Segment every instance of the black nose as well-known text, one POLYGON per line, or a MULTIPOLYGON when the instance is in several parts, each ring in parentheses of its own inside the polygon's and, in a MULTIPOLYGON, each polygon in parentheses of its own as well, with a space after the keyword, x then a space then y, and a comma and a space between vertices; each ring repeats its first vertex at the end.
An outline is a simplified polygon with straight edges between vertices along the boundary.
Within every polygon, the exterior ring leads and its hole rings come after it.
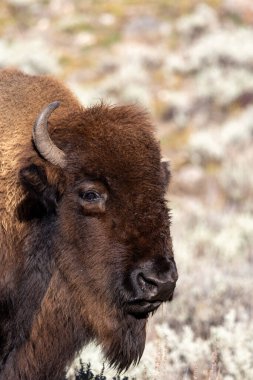
POLYGON ((167 261, 166 269, 164 268, 157 269, 153 268, 149 265, 147 265, 141 269, 137 270, 134 275, 133 282, 137 297, 145 300, 153 302, 158 301, 167 301, 171 299, 173 294, 178 276, 175 262, 172 258, 171 260, 167 261))

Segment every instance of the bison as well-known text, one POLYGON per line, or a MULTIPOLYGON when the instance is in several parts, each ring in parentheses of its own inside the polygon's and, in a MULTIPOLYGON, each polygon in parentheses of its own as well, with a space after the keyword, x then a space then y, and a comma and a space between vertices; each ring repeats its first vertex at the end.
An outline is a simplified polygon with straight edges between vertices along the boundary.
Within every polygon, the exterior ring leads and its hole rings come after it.
POLYGON ((148 317, 164 302, 171 300, 177 279, 177 274, 170 233, 170 217, 165 198, 166 189, 170 176, 168 165, 161 160, 159 145, 155 139, 152 124, 147 114, 136 106, 108 106, 102 103, 88 108, 82 107, 72 93, 55 79, 48 76, 31 76, 12 69, 0 71, 0 270, 0 380, 58 380, 64 378, 67 367, 75 355, 83 346, 92 341, 99 343, 109 363, 119 371, 125 370, 133 363, 137 363, 142 354, 145 344, 145 328, 148 317))

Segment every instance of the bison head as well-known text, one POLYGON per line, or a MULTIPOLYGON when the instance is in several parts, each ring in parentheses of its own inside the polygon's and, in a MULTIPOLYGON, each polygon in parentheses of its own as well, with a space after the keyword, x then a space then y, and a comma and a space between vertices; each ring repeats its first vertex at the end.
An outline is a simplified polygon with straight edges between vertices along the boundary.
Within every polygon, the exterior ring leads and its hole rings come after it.
POLYGON ((27 166, 21 173, 22 182, 37 205, 36 218, 52 218, 52 237, 56 267, 71 294, 69 308, 79 315, 86 333, 86 341, 94 339, 101 344, 110 363, 120 370, 128 368, 131 363, 136 363, 142 355, 145 343, 145 329, 148 316, 158 308, 161 303, 171 300, 177 279, 177 273, 170 234, 170 218, 165 199, 166 187, 170 176, 167 165, 161 159, 159 146, 154 138, 151 124, 147 115, 136 107, 110 107, 101 105, 81 110, 62 118, 55 112, 48 122, 49 115, 60 103, 54 102, 44 109, 36 121, 33 134, 33 139, 40 157, 35 164, 27 166), (47 129, 49 123, 50 135, 47 129))

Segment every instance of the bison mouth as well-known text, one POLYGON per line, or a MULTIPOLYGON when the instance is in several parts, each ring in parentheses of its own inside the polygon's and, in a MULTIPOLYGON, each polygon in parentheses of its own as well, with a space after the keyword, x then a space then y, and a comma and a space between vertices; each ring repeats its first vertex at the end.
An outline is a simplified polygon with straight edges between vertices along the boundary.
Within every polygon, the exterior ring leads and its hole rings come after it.
POLYGON ((174 289, 167 298, 166 300, 156 299, 151 300, 141 299, 133 299, 129 301, 128 301, 126 309, 127 313, 136 317, 137 318, 146 318, 148 317, 150 313, 154 313, 164 301, 172 301, 174 292, 174 289))
POLYGON ((140 300, 133 300, 128 302, 127 309, 127 313, 137 317, 140 318, 147 318, 149 314, 156 311, 160 305, 161 305, 162 301, 158 300, 152 302, 142 299, 140 300))

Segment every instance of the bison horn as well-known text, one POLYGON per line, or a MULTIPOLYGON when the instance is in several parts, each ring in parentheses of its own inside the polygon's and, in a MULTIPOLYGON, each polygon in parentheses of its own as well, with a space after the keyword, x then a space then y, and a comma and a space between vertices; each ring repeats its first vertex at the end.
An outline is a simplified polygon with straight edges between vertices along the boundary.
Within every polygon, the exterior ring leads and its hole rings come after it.
POLYGON ((53 164, 63 168, 66 166, 66 157, 65 153, 54 144, 51 139, 48 132, 48 125, 47 121, 52 112, 60 105, 60 101, 55 101, 46 106, 39 115, 34 125, 33 130, 33 140, 36 147, 40 154, 47 160, 53 164))

